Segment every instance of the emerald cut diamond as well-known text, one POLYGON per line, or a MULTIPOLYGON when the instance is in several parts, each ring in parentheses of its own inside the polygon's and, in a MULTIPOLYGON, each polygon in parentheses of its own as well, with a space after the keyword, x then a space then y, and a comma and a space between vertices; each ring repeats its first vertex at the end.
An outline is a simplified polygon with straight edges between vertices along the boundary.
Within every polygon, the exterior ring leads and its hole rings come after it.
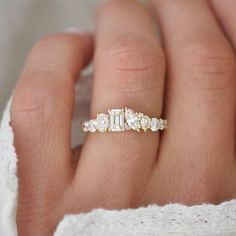
POLYGON ((125 129, 125 116, 124 109, 112 109, 108 111, 109 115, 109 131, 119 132, 120 131, 124 131, 125 129))

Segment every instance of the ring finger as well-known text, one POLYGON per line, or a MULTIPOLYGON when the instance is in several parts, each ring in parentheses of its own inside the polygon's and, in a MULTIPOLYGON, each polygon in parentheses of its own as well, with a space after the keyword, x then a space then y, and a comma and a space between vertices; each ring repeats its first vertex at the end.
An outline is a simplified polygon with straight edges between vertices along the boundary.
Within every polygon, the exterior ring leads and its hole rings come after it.
MULTIPOLYGON (((98 16, 95 61, 95 70, 94 87, 91 114, 93 118, 97 113, 104 112, 111 108, 121 108, 126 106, 154 117, 159 117, 162 111, 162 107, 164 76, 164 62, 163 53, 157 41, 156 36, 155 28, 149 13, 145 7, 135 1, 120 0, 105 3, 98 12, 98 16)), ((88 135, 86 142, 83 148, 78 175, 78 179, 89 177, 87 173, 93 173, 94 178, 108 180, 109 179, 114 181, 108 181, 114 185, 122 183, 121 191, 125 189, 136 190, 145 183, 150 173, 151 165, 156 156, 158 145, 159 137, 157 133, 138 133, 130 131, 119 133, 96 133, 88 135)), ((100 190, 98 185, 96 188, 90 188, 100 190)), ((102 193, 96 193, 98 197, 102 193)), ((109 183, 106 183, 109 189, 109 183)))

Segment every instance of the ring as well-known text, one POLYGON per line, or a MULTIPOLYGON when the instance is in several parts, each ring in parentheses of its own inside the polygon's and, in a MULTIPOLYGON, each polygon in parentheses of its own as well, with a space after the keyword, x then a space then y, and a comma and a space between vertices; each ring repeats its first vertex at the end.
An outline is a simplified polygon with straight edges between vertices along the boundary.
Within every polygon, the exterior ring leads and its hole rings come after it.
POLYGON ((90 132, 94 133, 95 131, 104 132, 120 132, 129 130, 133 130, 138 132, 142 131, 146 131, 150 129, 151 131, 156 132, 159 130, 163 130, 167 128, 167 120, 155 118, 151 118, 144 114, 139 112, 135 112, 127 107, 126 108, 116 109, 112 109, 108 110, 108 114, 104 113, 98 113, 96 119, 87 120, 82 123, 82 128, 84 132, 90 132))

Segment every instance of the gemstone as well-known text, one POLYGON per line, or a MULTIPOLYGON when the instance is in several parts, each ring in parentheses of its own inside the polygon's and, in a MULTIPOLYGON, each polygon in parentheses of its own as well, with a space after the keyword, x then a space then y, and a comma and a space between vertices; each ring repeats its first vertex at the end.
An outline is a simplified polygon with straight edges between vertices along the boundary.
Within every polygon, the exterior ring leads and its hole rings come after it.
POLYGON ((159 120, 156 118, 152 118, 150 124, 150 129, 155 132, 156 131, 158 131, 159 127, 159 120))
POLYGON ((141 127, 140 120, 138 114, 137 114, 133 111, 131 109, 127 109, 126 107, 125 115, 126 121, 130 128, 134 130, 139 131, 139 130, 141 127))
POLYGON ((97 131, 96 130, 96 121, 94 120, 90 120, 88 126, 88 131, 93 132, 97 131))
POLYGON ((166 125, 166 121, 162 119, 160 119, 159 122, 159 129, 162 130, 164 129, 166 125))
POLYGON ((82 127, 83 131, 88 132, 89 130, 89 121, 85 121, 85 123, 84 121, 82 127))
POLYGON ((142 116, 141 119, 140 124, 141 122, 142 129, 146 130, 151 127, 150 126, 151 119, 147 116, 142 116))
POLYGON ((108 115, 104 113, 99 114, 97 115, 96 124, 97 128, 100 132, 104 132, 108 129, 109 123, 108 115))
POLYGON ((108 111, 109 115, 109 131, 119 132, 120 131, 124 131, 125 129, 125 118, 124 109, 112 109, 108 111))

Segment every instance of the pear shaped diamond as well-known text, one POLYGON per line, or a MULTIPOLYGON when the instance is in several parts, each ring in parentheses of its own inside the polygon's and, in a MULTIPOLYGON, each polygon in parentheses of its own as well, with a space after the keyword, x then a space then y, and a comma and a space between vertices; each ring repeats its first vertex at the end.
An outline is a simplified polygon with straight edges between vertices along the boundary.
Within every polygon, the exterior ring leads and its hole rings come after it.
POLYGON ((133 110, 126 108, 125 113, 125 118, 127 123, 130 128, 134 130, 139 131, 139 130, 141 127, 140 120, 138 114, 133 111, 133 110))

